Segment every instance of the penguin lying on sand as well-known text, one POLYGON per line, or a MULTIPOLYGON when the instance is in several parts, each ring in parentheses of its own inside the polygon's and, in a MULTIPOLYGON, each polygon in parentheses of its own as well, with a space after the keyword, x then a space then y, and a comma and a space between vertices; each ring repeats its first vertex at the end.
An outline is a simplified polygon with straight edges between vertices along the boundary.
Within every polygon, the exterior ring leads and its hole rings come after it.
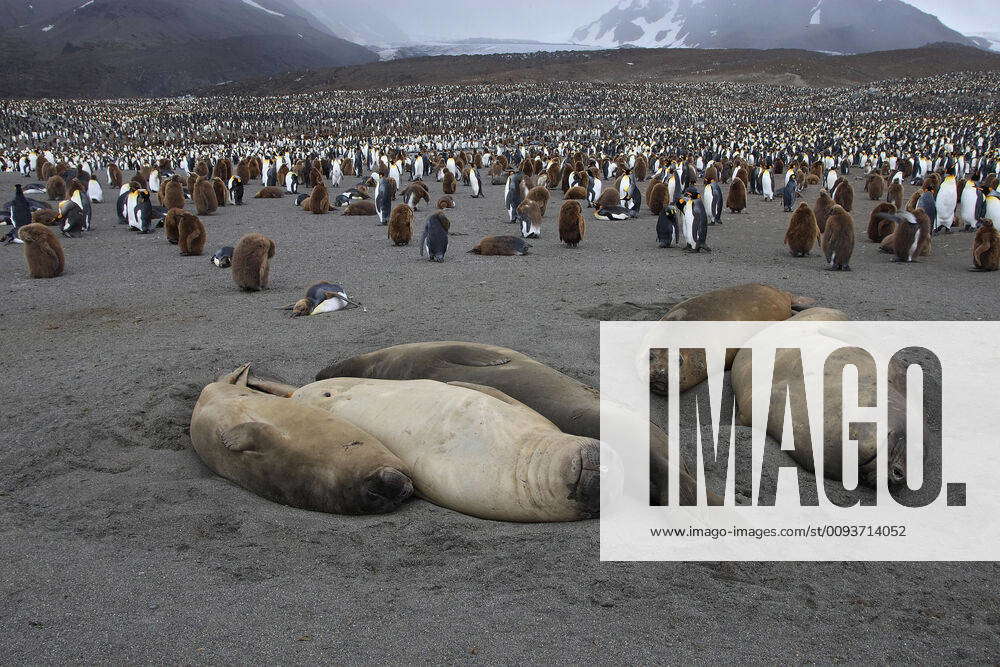
POLYGON ((351 306, 360 307, 358 303, 350 299, 341 285, 332 283, 323 282, 312 285, 307 291, 306 297, 291 305, 280 308, 282 310, 292 310, 291 317, 296 317, 334 312, 351 306))

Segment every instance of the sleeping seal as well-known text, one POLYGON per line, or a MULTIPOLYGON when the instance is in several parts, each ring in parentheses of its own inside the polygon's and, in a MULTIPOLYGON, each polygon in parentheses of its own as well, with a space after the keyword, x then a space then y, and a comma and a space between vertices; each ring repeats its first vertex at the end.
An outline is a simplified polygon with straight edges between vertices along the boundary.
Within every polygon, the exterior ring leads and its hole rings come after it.
POLYGON ((291 393, 292 401, 323 409, 371 433, 405 463, 420 496, 440 506, 485 519, 521 522, 570 521, 595 517, 600 509, 600 444, 596 439, 566 434, 536 412, 507 397, 431 380, 402 381, 353 378, 339 378, 314 382, 291 393))
MULTIPOLYGON (((824 477, 837 480, 843 479, 843 440, 840 436, 841 422, 824 420, 824 432, 811 437, 808 421, 793 421, 794 448, 787 453, 806 470, 815 472, 814 455, 824 456, 824 477)), ((731 380, 738 410, 738 424, 751 425, 754 393, 752 378, 752 352, 747 348, 737 354, 732 364, 731 380)), ((890 413, 888 452, 888 483, 894 486, 907 481, 905 413, 901 420, 896 413, 890 413)), ((776 351, 773 369, 774 385, 780 386, 800 375, 802 359, 798 349, 829 343, 830 337, 820 332, 797 338, 800 347, 776 351)), ((877 481, 877 448, 874 439, 858 439, 858 481, 874 488, 877 481)), ((868 353, 839 341, 837 347, 846 363, 856 365, 859 377, 858 398, 873 406, 876 400, 874 376, 871 382, 861 383, 863 364, 868 353)), ((827 308, 812 308, 791 317, 788 321, 848 321, 849 317, 841 311, 827 308)), ((778 442, 782 440, 785 410, 770 411, 765 432, 778 442)), ((824 395, 824 410, 843 415, 843 391, 824 395)), ((890 377, 888 389, 889 402, 906 401, 899 387, 900 378, 890 377)), ((788 398, 791 411, 806 411, 804 395, 792 391, 788 398)), ((771 395, 772 388, 770 384, 757 390, 771 395)), ((925 425, 924 442, 930 442, 925 425)), ((824 386, 832 384, 825 378, 824 386)))
POLYGON ((301 402, 257 392, 247 386, 248 365, 206 386, 202 391, 192 415, 190 433, 194 449, 209 468, 223 477, 266 498, 285 505, 318 511, 345 514, 383 513, 395 510, 412 494, 413 486, 405 465, 370 434, 335 416, 301 402))
MULTIPOLYGON (((738 286, 711 291, 683 301, 670 309, 660 321, 781 321, 790 318, 796 310, 812 305, 813 300, 797 296, 763 284, 745 284, 738 286)), ((703 356, 688 355, 683 350, 680 355, 680 391, 684 392, 705 380, 708 375, 703 356)), ((668 357, 666 349, 650 349, 650 383, 653 393, 668 395, 668 357)), ((726 356, 726 369, 732 365, 735 353, 726 356)))
MULTIPOLYGON (((372 378, 406 380, 427 378, 445 382, 465 382, 492 387, 543 415, 566 433, 597 439, 600 435, 601 400, 598 391, 519 352, 501 347, 471 343, 446 341, 403 344, 361 355, 328 366, 317 374, 317 380, 342 377, 372 378)), ((650 422, 650 502, 655 505, 667 505, 668 436, 660 427, 650 422)), ((695 480, 681 467, 679 496, 683 502, 694 502, 696 498, 695 480)), ((710 496, 710 504, 721 503, 720 499, 710 496)))

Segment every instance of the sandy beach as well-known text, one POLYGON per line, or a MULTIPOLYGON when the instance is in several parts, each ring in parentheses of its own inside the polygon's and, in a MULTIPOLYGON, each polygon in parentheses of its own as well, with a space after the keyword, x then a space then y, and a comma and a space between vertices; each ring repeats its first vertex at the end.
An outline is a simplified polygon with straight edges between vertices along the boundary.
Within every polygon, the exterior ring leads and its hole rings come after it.
MULTIPOLYGON (((872 207, 854 170, 856 248, 849 273, 827 272, 819 255, 796 260, 782 245, 788 218, 780 203, 752 198, 746 215, 724 215, 724 226, 709 228, 709 255, 657 248, 654 218, 645 209, 640 219, 616 223, 587 219, 587 236, 576 250, 558 243, 556 223, 562 193, 553 193, 541 234, 526 257, 481 257, 467 253, 484 235, 517 233, 503 210, 503 187, 486 185, 483 200, 459 188, 446 261, 439 265, 420 258, 416 241, 431 209, 420 207, 410 247, 393 247, 375 218, 306 214, 292 200, 252 200, 259 184, 247 188, 247 205, 202 218, 210 240, 202 257, 182 257, 161 232, 140 236, 117 224, 113 190, 104 183, 106 203, 94 205, 94 230, 79 239, 63 239, 67 274, 54 280, 30 280, 20 246, 0 247, 0 337, 4 344, 0 441, 0 598, 2 663, 169 662, 173 663, 410 662, 899 662, 1000 661, 996 564, 904 563, 600 563, 597 522, 525 525, 477 520, 416 499, 388 516, 348 517, 313 513, 273 504, 216 476, 203 465, 189 445, 188 422, 201 387, 244 362, 292 384, 304 384, 333 361, 401 342, 463 340, 513 347, 589 384, 598 384, 600 319, 658 319, 671 304, 704 291, 757 281, 810 297, 860 320, 989 320, 997 315, 999 275, 969 272, 971 233, 934 237, 933 255, 912 266, 893 264, 864 234, 872 207), (228 272, 211 265, 210 253, 252 231, 276 241, 269 291, 240 293, 228 272), (367 308, 292 320, 281 310, 321 279, 340 283, 367 308)), ((0 195, 9 200, 20 176, 1 174, 0 195)), ((804 195, 811 205, 820 190, 812 185, 804 195)), ((430 182, 432 203, 441 193, 441 184, 430 182)))

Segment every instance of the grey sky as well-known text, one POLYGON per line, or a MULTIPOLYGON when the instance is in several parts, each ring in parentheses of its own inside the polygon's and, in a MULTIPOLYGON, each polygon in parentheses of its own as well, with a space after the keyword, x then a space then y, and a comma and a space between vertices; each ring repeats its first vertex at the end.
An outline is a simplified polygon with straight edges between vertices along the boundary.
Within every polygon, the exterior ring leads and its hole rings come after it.
MULTIPOLYGON (((619 0, 501 0, 497 2, 484 2, 480 0, 424 0, 418 3, 413 0, 382 0, 376 5, 384 11, 407 32, 414 35, 457 38, 486 36, 502 38, 520 38, 550 41, 565 41, 576 28, 596 18, 612 7, 619 0)), ((939 17, 946 25, 966 34, 1000 29, 989 25, 987 17, 996 17, 996 0, 909 0, 910 4, 939 17)), ((807 3, 815 0, 800 0, 807 3)))

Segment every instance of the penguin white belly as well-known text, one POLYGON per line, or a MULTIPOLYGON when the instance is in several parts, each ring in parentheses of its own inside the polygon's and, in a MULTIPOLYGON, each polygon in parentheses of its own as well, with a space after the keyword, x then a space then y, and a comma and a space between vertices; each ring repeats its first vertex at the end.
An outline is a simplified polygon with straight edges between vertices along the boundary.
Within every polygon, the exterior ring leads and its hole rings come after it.
POLYGON ((986 197, 986 212, 984 218, 992 220, 1000 220, 1000 198, 994 197, 986 197))
POLYGON ((774 195, 771 176, 769 172, 765 172, 762 177, 762 191, 765 199, 769 201, 773 199, 774 195))
POLYGON ((345 299, 338 296, 334 296, 323 301, 316 306, 310 313, 310 315, 314 315, 338 311, 347 307, 348 303, 345 299))
POLYGON ((937 226, 943 226, 950 227, 954 219, 955 212, 957 201, 957 191, 953 180, 941 186, 936 202, 937 214, 937 226))
POLYGON ((960 213, 961 221, 968 225, 976 226, 976 221, 975 214, 976 210, 977 196, 978 193, 973 186, 967 184, 962 195, 960 207, 960 213))
POLYGON ((704 188, 703 199, 710 223, 714 221, 714 217, 713 213, 714 207, 713 208, 714 196, 713 191, 710 184, 704 188))
POLYGON ((682 239, 681 237, 680 241, 689 246, 694 247, 695 243, 693 235, 694 216, 692 207, 686 206, 682 215, 681 232, 682 239))
POLYGON ((837 179, 837 175, 835 171, 830 171, 827 176, 826 185, 826 190, 832 190, 837 179))
POLYGON ((103 192, 100 185, 95 178, 91 178, 88 184, 88 197, 94 202, 99 203, 103 201, 103 192))

